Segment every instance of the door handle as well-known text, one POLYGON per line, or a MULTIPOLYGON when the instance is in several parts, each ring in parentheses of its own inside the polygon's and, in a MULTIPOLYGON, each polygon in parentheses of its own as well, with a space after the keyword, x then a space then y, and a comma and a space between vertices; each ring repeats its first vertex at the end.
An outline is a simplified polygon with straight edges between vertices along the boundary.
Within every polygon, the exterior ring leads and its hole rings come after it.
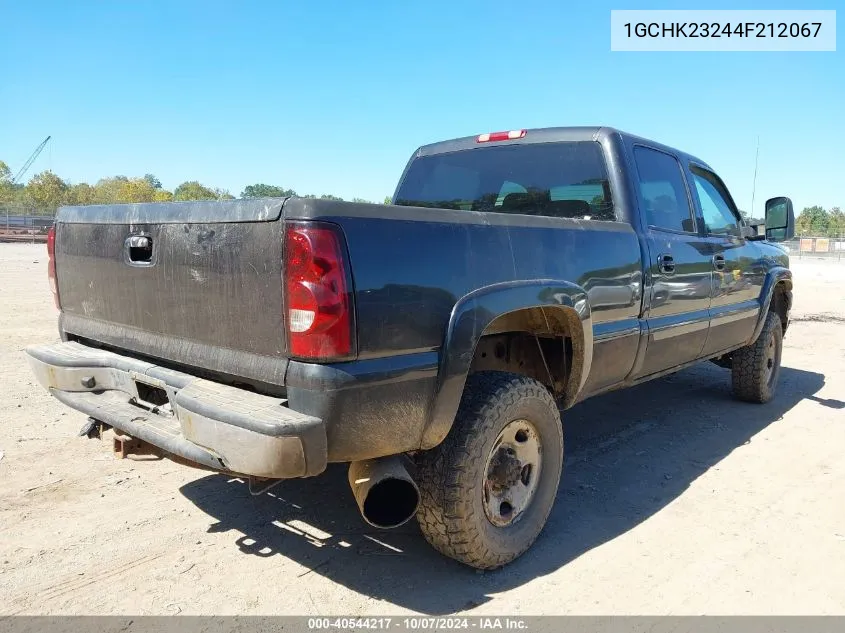
POLYGON ((726 262, 725 257, 721 254, 715 254, 712 259, 713 265, 716 270, 724 270, 726 266, 726 262))
POLYGON ((665 274, 674 274, 675 270, 674 258, 670 255, 658 255, 658 267, 661 272, 665 274))

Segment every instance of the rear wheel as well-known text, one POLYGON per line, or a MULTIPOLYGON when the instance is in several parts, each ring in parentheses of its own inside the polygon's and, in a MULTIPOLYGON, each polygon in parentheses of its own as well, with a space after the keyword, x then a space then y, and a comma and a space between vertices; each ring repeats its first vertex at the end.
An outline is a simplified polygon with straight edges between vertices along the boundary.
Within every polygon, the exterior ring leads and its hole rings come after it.
POLYGON ((755 342, 732 353, 732 392, 738 399, 750 402, 761 403, 768 402, 774 397, 779 376, 782 351, 783 333, 780 316, 773 312, 768 312, 763 329, 755 342))
POLYGON ((420 455, 418 463, 418 480, 421 496, 417 517, 425 537, 439 552, 481 570, 499 567, 515 559, 529 548, 543 529, 556 497, 563 460, 562 428, 556 403, 547 389, 536 380, 520 375, 501 372, 480 372, 469 377, 454 425, 446 439, 437 447, 420 455))

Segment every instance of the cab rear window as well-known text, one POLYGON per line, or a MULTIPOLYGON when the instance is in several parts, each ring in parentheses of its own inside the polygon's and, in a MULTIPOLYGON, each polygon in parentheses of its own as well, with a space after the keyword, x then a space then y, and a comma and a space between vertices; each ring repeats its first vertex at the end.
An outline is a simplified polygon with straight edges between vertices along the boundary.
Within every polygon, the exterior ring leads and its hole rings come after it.
POLYGON ((616 219, 603 155, 599 143, 591 141, 571 141, 554 143, 514 144, 484 147, 420 157, 412 162, 395 198, 399 205, 611 221, 616 219))

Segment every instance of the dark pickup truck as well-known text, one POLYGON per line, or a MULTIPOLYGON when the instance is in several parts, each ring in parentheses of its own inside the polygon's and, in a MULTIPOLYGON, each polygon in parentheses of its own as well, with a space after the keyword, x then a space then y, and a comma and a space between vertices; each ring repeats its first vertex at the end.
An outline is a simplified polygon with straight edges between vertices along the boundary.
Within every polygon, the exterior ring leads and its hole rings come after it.
POLYGON ((330 462, 350 462, 349 484, 368 523, 391 528, 416 515, 425 537, 442 553, 480 569, 500 567, 527 550, 543 528, 556 496, 564 457, 560 411, 596 394, 650 380, 706 359, 731 369, 733 393, 747 402, 766 402, 774 395, 792 300, 792 279, 785 250, 769 242, 791 238, 795 219, 788 197, 767 201, 765 235, 745 225, 725 185, 706 163, 683 152, 605 127, 520 130, 462 138, 421 147, 411 156, 389 206, 295 198, 61 208, 48 240, 50 281, 58 308, 61 342, 28 348, 29 362, 40 383, 61 401, 91 417, 83 433, 93 437, 112 427, 120 454, 154 449, 187 463, 248 478, 255 493, 283 479, 319 475, 330 462))

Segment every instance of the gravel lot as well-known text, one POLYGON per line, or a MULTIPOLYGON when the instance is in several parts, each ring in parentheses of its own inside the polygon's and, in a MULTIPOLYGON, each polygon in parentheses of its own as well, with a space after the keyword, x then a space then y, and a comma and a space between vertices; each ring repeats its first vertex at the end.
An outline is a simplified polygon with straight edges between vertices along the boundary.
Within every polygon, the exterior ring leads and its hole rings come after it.
POLYGON ((566 466, 557 503, 542 537, 523 558, 503 570, 482 575, 439 556, 422 540, 415 523, 387 533, 370 530, 360 519, 340 467, 318 478, 286 482, 271 495, 252 498, 243 482, 183 467, 165 460, 116 460, 108 444, 75 437, 86 418, 61 405, 34 383, 21 351, 29 344, 57 340, 56 317, 46 279, 46 253, 43 245, 0 244, 0 375, 6 396, 0 403, 0 614, 377 614, 470 612, 477 614, 845 614, 845 262, 795 261, 795 309, 785 345, 779 395, 763 407, 732 401, 728 372, 708 363, 667 378, 580 404, 565 415, 566 466))

